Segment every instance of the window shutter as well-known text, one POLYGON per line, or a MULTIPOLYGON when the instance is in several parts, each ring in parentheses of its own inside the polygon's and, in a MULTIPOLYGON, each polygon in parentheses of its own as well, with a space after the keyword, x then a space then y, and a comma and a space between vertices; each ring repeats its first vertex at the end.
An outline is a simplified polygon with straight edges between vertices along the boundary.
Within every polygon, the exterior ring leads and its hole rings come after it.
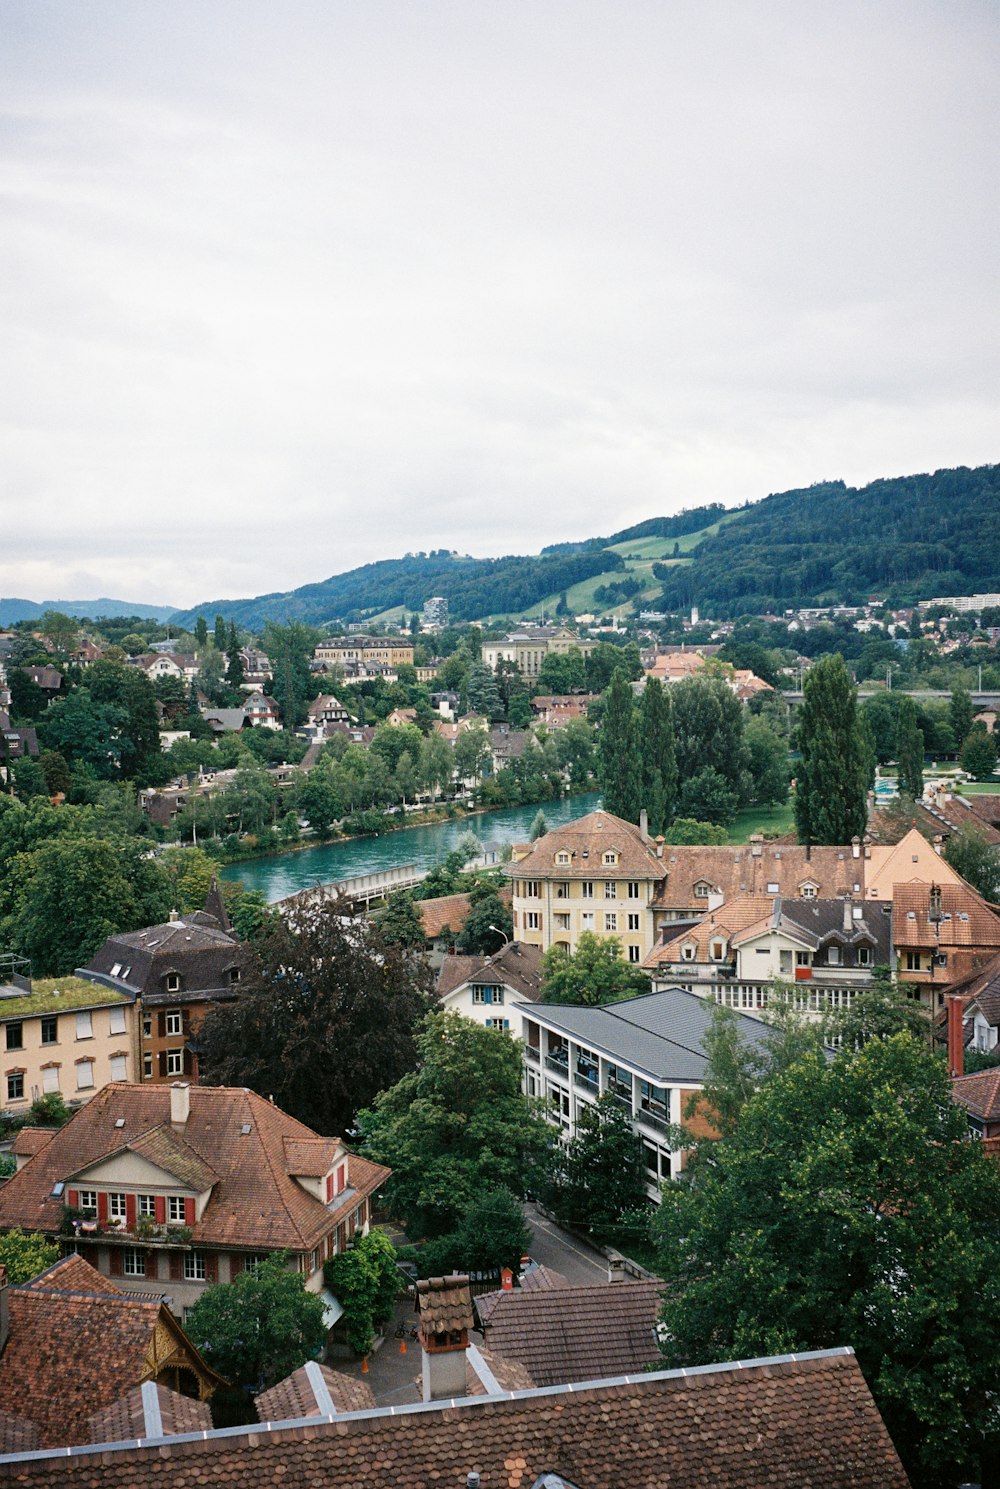
POLYGON ((205 1253, 205 1260, 206 1280, 208 1284, 213 1285, 218 1283, 218 1257, 216 1253, 210 1251, 205 1253))
POLYGON ((161 1050, 158 1055, 158 1067, 160 1077, 166 1076, 167 1072, 167 1061, 166 1052, 161 1050))
POLYGON ((184 1203, 185 1205, 185 1224, 188 1226, 193 1226, 195 1222, 195 1199, 186 1196, 184 1203))
POLYGON ((98 1192, 97 1197, 97 1212, 98 1222, 102 1224, 106 1223, 108 1216, 108 1197, 106 1193, 102 1192, 98 1192))
POLYGON ((244 1258, 242 1254, 233 1252, 230 1256, 230 1275, 232 1281, 244 1270, 244 1258))
POLYGON ((146 1252, 146 1275, 147 1279, 157 1279, 159 1275, 159 1253, 152 1249, 146 1252))
POLYGON ((74 1189, 67 1190, 67 1203, 71 1208, 79 1208, 79 1191, 74 1189))
POLYGON ((182 1065, 184 1074, 189 1076, 192 1072, 192 1059, 191 1052, 185 1047, 182 1053, 182 1065))
POLYGON ((164 1011, 158 1011, 157 1018, 158 1034, 161 1039, 166 1037, 166 1016, 164 1011))
POLYGON ((155 1212, 155 1220, 157 1224, 165 1224, 166 1220, 166 1200, 165 1196, 157 1195, 154 1200, 155 1212))
POLYGON ((109 1268, 111 1276, 123 1276, 123 1262, 122 1253, 119 1248, 112 1247, 110 1251, 110 1264, 109 1268))
POLYGON ((182 1032, 186 1037, 190 1032, 190 1010, 186 1007, 182 1009, 182 1032))
POLYGON ((169 1274, 170 1280, 175 1281, 183 1280, 183 1258, 180 1252, 172 1251, 169 1257, 169 1274))
POLYGON ((136 1224, 137 1204, 136 1196, 132 1194, 126 1194, 126 1225, 131 1229, 136 1224))

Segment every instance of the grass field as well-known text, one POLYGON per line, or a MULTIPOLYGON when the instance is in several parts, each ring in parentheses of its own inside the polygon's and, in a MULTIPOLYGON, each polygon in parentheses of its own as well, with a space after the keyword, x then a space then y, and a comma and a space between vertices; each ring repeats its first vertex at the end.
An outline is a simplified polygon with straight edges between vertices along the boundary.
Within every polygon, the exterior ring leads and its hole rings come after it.
POLYGON ((742 810, 728 830, 728 843, 739 844, 747 843, 752 834, 759 833, 766 835, 781 836, 794 831, 794 817, 792 799, 783 806, 771 808, 753 807, 742 810))

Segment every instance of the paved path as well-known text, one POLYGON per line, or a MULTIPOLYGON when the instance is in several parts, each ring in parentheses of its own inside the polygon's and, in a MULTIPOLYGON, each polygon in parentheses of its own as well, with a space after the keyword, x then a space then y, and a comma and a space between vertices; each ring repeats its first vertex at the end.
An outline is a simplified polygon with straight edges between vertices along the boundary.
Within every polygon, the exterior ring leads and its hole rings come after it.
POLYGON ((536 1205, 530 1203, 525 1206, 525 1215, 533 1234, 531 1254, 536 1261, 561 1273, 574 1285, 591 1285, 608 1281, 608 1266, 606 1258, 577 1237, 568 1235, 552 1222, 543 1217, 536 1205))

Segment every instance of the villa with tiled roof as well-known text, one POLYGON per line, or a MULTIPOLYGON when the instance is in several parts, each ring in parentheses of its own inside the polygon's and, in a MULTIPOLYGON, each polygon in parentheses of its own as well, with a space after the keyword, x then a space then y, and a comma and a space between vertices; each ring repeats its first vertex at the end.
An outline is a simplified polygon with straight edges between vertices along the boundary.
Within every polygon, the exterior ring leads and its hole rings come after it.
POLYGON ((191 1307, 208 1285, 228 1281, 269 1252, 285 1250, 311 1291, 323 1290, 323 1263, 369 1227, 371 1195, 387 1180, 390 1171, 350 1153, 340 1139, 320 1137, 265 1099, 245 1088, 122 1085, 109 1084, 62 1128, 52 1130, 30 1155, 17 1151, 18 1170, 0 1190, 0 1228, 38 1231, 82 1252, 99 1271, 125 1289, 144 1290, 162 1284, 179 1309, 191 1307), (70 1244, 63 1236, 67 1205, 77 1233, 70 1244))

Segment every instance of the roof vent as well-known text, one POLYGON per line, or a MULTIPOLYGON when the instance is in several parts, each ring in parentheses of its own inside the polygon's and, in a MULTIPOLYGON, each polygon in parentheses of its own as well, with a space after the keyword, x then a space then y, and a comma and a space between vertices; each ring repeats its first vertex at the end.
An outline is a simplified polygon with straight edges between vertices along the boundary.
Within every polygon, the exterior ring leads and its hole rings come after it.
POLYGON ((125 1124, 125 1118, 117 1118, 114 1125, 116 1129, 120 1129, 124 1128, 125 1124))

